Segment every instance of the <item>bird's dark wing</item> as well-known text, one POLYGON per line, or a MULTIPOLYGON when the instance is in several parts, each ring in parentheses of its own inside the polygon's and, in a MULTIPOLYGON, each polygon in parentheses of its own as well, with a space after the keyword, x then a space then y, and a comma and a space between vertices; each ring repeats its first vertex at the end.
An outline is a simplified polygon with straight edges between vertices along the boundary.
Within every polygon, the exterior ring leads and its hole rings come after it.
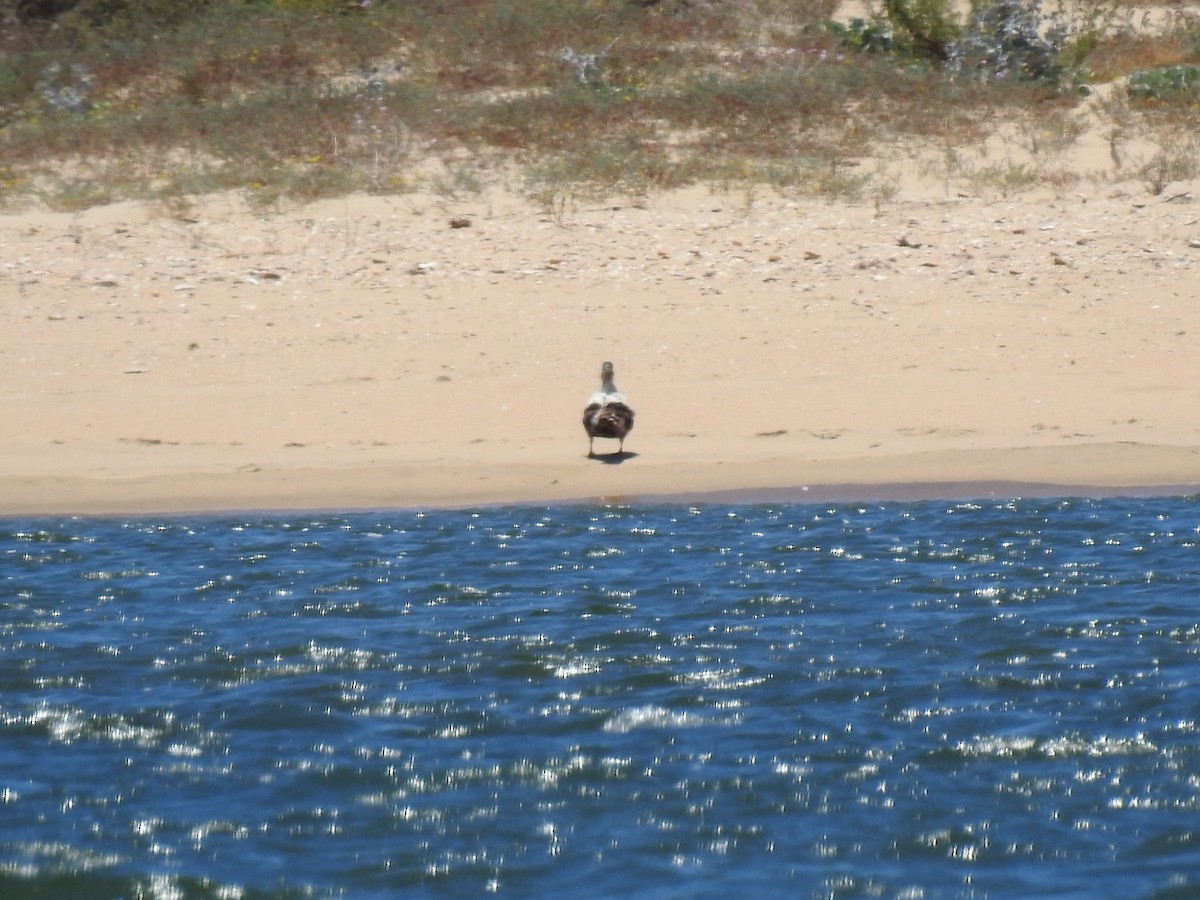
POLYGON ((634 411, 624 403, 610 403, 603 406, 589 407, 589 413, 585 413, 585 426, 589 429, 588 434, 595 437, 622 438, 633 428, 634 411))

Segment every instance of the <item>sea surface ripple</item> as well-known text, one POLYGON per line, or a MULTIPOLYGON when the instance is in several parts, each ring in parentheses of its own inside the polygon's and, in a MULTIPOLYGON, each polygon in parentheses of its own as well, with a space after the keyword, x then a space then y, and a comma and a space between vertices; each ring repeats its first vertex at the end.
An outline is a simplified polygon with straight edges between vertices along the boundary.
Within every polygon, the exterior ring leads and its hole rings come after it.
POLYGON ((340 515, 0 520, 0 895, 17 897, 508 896, 769 897, 1200 897, 1200 502, 1193 498, 827 504, 571 506, 340 515))

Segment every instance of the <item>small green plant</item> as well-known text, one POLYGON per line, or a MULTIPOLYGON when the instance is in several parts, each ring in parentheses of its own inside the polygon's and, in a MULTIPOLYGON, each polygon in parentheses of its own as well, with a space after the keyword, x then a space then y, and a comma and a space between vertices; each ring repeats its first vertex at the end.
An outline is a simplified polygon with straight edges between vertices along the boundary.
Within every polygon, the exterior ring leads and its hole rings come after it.
POLYGON ((868 53, 892 53, 900 49, 892 27, 886 19, 880 18, 864 19, 860 17, 854 17, 846 24, 834 21, 826 22, 826 28, 839 42, 844 49, 854 51, 868 53))
POLYGON ((1195 101, 1200 98, 1200 65, 1180 64, 1159 68, 1136 71, 1130 74, 1127 80, 1126 89, 1130 97, 1142 101, 1169 102, 1183 100, 1195 101))

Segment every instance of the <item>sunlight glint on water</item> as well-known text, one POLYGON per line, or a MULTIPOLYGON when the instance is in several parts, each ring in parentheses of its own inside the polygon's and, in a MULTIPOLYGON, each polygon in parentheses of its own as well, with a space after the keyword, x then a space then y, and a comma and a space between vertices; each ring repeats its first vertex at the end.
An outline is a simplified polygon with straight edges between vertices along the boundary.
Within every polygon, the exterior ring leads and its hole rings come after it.
POLYGON ((255 519, 0 521, 0 889, 43 896, 236 896, 254 892, 357 896, 587 893, 598 896, 1185 896, 1200 889, 1200 742, 1196 728, 1200 503, 1180 498, 853 505, 570 507, 255 519))

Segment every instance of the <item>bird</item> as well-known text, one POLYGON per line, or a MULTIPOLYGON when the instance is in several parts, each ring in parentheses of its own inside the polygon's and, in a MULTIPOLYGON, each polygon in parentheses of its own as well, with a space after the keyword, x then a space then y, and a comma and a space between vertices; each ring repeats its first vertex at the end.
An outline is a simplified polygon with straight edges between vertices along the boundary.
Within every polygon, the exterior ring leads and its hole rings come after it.
POLYGON ((619 392, 613 381, 614 371, 612 362, 605 361, 601 366, 601 388, 590 396, 583 414, 583 424, 589 439, 588 458, 594 458, 593 442, 596 437, 615 439, 619 441, 618 455, 623 453, 623 442, 628 433, 632 430, 634 422, 634 411, 629 405, 624 395, 619 392))

